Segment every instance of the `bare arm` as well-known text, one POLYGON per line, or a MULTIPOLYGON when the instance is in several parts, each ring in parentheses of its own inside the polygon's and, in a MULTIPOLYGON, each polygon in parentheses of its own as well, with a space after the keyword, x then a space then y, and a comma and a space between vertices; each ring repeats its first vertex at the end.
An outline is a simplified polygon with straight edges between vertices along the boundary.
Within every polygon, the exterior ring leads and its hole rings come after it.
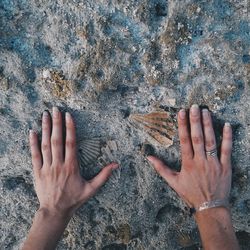
POLYGON ((45 250, 55 249, 58 242, 73 214, 79 207, 95 194, 100 187, 105 183, 111 174, 113 170, 119 166, 114 163, 104 167, 100 173, 90 181, 86 181, 81 177, 77 160, 76 149, 75 126, 72 118, 70 114, 66 112, 66 132, 65 155, 63 152, 62 117, 57 108, 53 108, 53 129, 52 127, 51 120, 48 112, 44 112, 42 123, 42 141, 41 145, 42 153, 40 152, 38 139, 36 133, 31 130, 30 137, 30 142, 33 168, 35 179, 35 187, 40 204, 40 209, 36 212, 33 223, 27 238, 22 248, 24 250, 31 250, 35 249, 40 250, 47 249, 45 250))
POLYGON ((196 214, 195 217, 200 233, 204 248, 209 250, 218 249, 225 249, 230 250, 239 249, 236 237, 234 231, 231 218, 230 211, 223 207, 216 207, 218 208, 213 208, 206 210, 196 214))
MULTIPOLYGON (((204 202, 218 200, 223 200, 228 199, 231 186, 231 161, 232 139, 232 132, 230 124, 225 124, 223 131, 223 138, 221 150, 221 156, 219 160, 217 155, 209 155, 205 152, 216 149, 216 142, 210 112, 206 109, 202 110, 202 115, 197 105, 193 105, 191 109, 189 120, 185 111, 181 110, 178 115, 179 134, 181 147, 182 159, 182 167, 180 172, 173 171, 157 158, 149 155, 148 159, 153 165, 155 169, 179 195, 187 204, 191 208, 196 208, 201 206, 204 202), (189 127, 189 121, 190 119, 190 130, 189 127)), ((195 218, 200 232, 203 245, 206 250, 214 249, 223 250, 235 250, 239 248, 232 224, 229 208, 219 207, 214 208, 209 208, 195 213, 195 218)))

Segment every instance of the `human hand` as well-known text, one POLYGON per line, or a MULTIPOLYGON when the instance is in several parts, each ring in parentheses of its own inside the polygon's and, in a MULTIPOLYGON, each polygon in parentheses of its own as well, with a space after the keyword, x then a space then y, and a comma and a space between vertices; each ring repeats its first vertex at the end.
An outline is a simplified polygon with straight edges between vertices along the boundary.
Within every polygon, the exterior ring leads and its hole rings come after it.
POLYGON ((85 202, 96 193, 99 188, 107 181, 113 170, 117 168, 118 164, 114 163, 110 164, 103 168, 99 174, 91 180, 87 181, 82 178, 80 174, 76 151, 76 139, 75 126, 72 118, 70 114, 66 113, 65 117, 66 127, 66 140, 63 146, 62 123, 62 116, 57 107, 53 107, 53 126, 52 126, 49 113, 45 111, 43 114, 42 123, 42 134, 41 151, 36 133, 34 131, 30 131, 30 143, 33 168, 35 180, 35 188, 40 204, 40 210, 44 210, 48 211, 52 214, 56 214, 65 217, 69 217, 85 202), (65 145, 65 156, 64 153, 64 147, 65 145))
POLYGON ((216 142, 210 112, 206 109, 202 109, 202 116, 198 105, 192 105, 190 112, 190 126, 191 134, 189 131, 189 123, 186 112, 185 110, 180 110, 178 117, 178 129, 180 140, 182 160, 182 166, 180 172, 173 171, 160 160, 156 157, 149 155, 148 159, 153 165, 155 169, 190 207, 198 207, 203 203, 208 201, 226 199, 228 198, 231 186, 231 162, 232 140, 232 132, 230 124, 226 123, 223 129, 223 136, 220 159, 216 156, 207 155, 206 151, 210 151, 216 149, 216 142))

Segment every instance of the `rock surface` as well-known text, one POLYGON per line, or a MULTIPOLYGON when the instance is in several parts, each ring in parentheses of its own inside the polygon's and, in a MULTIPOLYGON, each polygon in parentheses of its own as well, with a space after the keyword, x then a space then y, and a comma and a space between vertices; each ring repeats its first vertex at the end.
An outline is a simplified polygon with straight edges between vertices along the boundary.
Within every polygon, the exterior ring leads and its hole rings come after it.
MULTIPOLYGON (((38 204, 33 185, 32 169, 28 141, 28 131, 31 127, 41 132, 41 112, 56 105, 63 111, 71 111, 77 124, 77 135, 80 143, 82 139, 101 138, 103 142, 115 141, 116 145, 111 155, 120 162, 121 168, 99 193, 80 209, 71 221, 57 249, 139 249, 198 249, 200 242, 196 225, 185 210, 185 206, 173 191, 153 170, 145 160, 144 152, 152 152, 161 157, 176 170, 180 168, 179 143, 177 133, 173 138, 173 145, 166 149, 154 140, 144 131, 133 126, 129 120, 130 114, 152 112, 161 108, 171 113, 173 117, 181 107, 189 108, 193 103, 208 107, 213 112, 216 130, 219 136, 223 122, 230 122, 234 128, 233 181, 231 199, 233 221, 242 249, 250 249, 250 139, 250 102, 249 98, 250 76, 250 5, 248 0, 173 1, 155 0, 129 1, 121 0, 107 1, 24 0, 18 1, 0 0, 0 205, 0 249, 17 249, 25 238, 38 204)), ((97 173, 102 167, 98 160, 81 169, 87 179, 97 173)))

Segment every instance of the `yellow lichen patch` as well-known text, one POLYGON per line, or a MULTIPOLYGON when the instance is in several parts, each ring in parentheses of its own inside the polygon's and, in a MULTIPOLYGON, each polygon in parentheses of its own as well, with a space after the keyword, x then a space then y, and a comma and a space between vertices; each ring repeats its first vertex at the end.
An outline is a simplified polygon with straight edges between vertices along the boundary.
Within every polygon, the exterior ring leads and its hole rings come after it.
POLYGON ((165 29, 161 34, 159 38, 160 45, 161 44, 162 44, 167 48, 165 49, 169 49, 169 53, 171 51, 173 54, 175 51, 176 47, 175 40, 173 35, 175 31, 175 25, 173 20, 169 20, 168 25, 165 29))
POLYGON ((127 244, 128 244, 131 238, 131 230, 129 225, 127 224, 124 224, 120 225, 117 231, 119 240, 121 240, 122 243, 127 244))
POLYGON ((237 87, 233 85, 229 85, 225 88, 218 88, 215 93, 215 99, 224 100, 230 96, 231 96, 237 91, 237 87))
POLYGON ((245 63, 246 73, 246 79, 248 79, 247 82, 248 86, 250 86, 250 63, 246 64, 245 63))
POLYGON ((45 81, 45 83, 55 97, 57 97, 63 99, 70 96, 72 94, 73 90, 73 84, 71 80, 67 80, 63 74, 63 73, 56 71, 54 71, 44 70, 43 74, 43 78, 45 81))
POLYGON ((90 84, 87 84, 88 88, 86 91, 86 95, 94 99, 102 92, 108 89, 115 88, 116 84, 119 80, 119 73, 121 70, 118 65, 110 65, 110 60, 113 55, 112 53, 114 46, 113 41, 108 39, 106 40, 98 40, 91 50, 80 58, 79 65, 77 69, 77 79, 81 80, 85 80, 90 84))
POLYGON ((203 88, 201 84, 194 86, 190 93, 188 97, 188 102, 189 106, 190 106, 195 103, 201 106, 205 106, 209 108, 210 110, 214 110, 218 108, 218 104, 222 101, 228 100, 226 99, 233 96, 237 93, 238 89, 236 85, 230 84, 229 85, 217 88, 212 94, 207 91, 207 90, 203 88))
POLYGON ((8 79, 3 77, 2 79, 0 76, 0 90, 7 91, 9 88, 9 84, 8 79))
POLYGON ((72 82, 68 80, 65 80, 63 75, 61 73, 57 72, 51 72, 51 78, 53 82, 53 88, 52 93, 59 98, 64 98, 69 96, 72 92, 72 82))
POLYGON ((158 84, 161 83, 161 79, 163 78, 162 73, 162 72, 158 70, 153 66, 149 72, 146 76, 146 78, 145 76, 147 82, 152 86, 160 85, 158 84))
POLYGON ((201 8, 195 3, 191 3, 193 4, 188 5, 186 11, 187 11, 187 15, 190 19, 191 18, 200 13, 201 12, 201 8))

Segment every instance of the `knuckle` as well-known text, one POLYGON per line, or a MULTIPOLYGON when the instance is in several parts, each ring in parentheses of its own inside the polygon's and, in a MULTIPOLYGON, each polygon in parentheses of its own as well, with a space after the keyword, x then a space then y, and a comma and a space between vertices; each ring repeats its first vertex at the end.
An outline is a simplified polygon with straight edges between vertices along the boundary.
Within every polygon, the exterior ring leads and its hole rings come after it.
POLYGON ((223 132, 223 138, 230 139, 232 139, 232 134, 231 130, 228 130, 224 129, 223 132))
POLYGON ((36 142, 34 141, 30 141, 30 147, 33 148, 36 146, 36 142))
POLYGON ((60 171, 62 168, 62 163, 61 163, 58 161, 54 162, 53 163, 51 169, 52 174, 57 175, 58 175, 60 171))
POLYGON ((195 144, 202 144, 203 142, 203 137, 200 135, 196 135, 198 136, 192 136, 192 142, 195 144))
POLYGON ((232 134, 228 132, 224 132, 223 137, 223 139, 230 140, 232 140, 232 134))
POLYGON ((211 126, 210 120, 206 119, 204 119, 203 122, 203 126, 207 128, 211 126))
POLYGON ((32 155, 33 160, 37 160, 40 159, 40 153, 36 152, 33 152, 32 155))
POLYGON ((192 123, 199 123, 200 121, 200 116, 199 115, 197 116, 191 116, 191 120, 190 118, 191 122, 192 123))
POLYGON ((179 118, 178 123, 180 126, 184 126, 188 124, 187 123, 186 119, 180 119, 179 118))
POLYGON ((230 156, 231 154, 231 149, 229 148, 222 148, 221 150, 221 154, 223 154, 225 156, 230 156))
POLYGON ((157 165, 155 167, 158 173, 161 175, 163 174, 165 169, 163 165, 161 164, 157 165))
POLYGON ((215 145, 215 140, 213 139, 209 139, 211 140, 206 140, 205 144, 207 148, 208 146, 209 148, 215 145))
POLYGON ((37 140, 36 141, 33 137, 30 141, 30 147, 32 148, 36 147, 38 143, 37 140))
POLYGON ((61 145, 62 144, 62 140, 57 138, 53 138, 51 142, 51 143, 53 147, 57 147, 61 145))
POLYGON ((68 129, 73 129, 74 128, 74 124, 72 120, 70 119, 71 120, 66 120, 66 125, 68 129))
POLYGON ((71 149, 76 147, 76 143, 75 140, 66 140, 66 142, 65 143, 67 148, 71 148, 71 149))
POLYGON ((42 151, 48 151, 50 147, 49 144, 42 144, 42 151))
POLYGON ((180 143, 183 144, 187 144, 189 141, 189 137, 187 136, 184 136, 180 137, 180 143))
POLYGON ((45 132, 49 131, 49 129, 50 127, 46 124, 43 123, 42 128, 43 132, 45 132))
POLYGON ((60 126, 62 122, 60 117, 53 117, 53 126, 60 126))

